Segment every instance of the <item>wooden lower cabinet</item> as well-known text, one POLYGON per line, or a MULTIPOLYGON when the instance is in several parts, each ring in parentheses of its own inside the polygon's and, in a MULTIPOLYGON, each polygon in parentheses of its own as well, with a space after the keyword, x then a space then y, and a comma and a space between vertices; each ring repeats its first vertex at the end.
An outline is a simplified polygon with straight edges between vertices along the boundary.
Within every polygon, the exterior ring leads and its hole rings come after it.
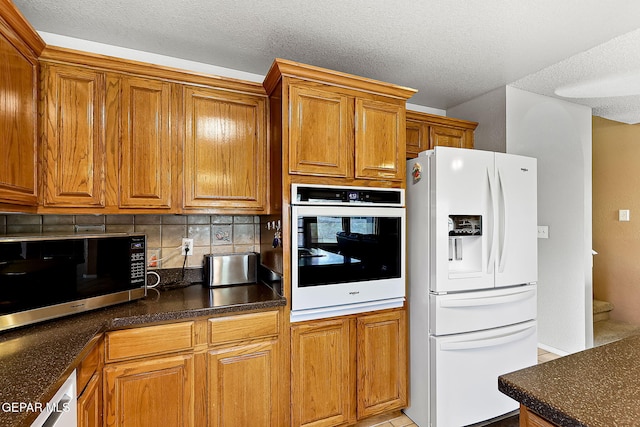
POLYGON ((208 352, 208 374, 209 406, 208 427, 231 427, 250 426, 279 427, 277 404, 278 386, 277 343, 269 342, 243 345, 214 350, 208 352))
MULTIPOLYGON (((223 316, 208 319, 204 318, 106 332, 104 351, 106 364, 103 370, 104 389, 104 427, 244 427, 281 427, 283 413, 281 395, 282 360, 280 347, 281 311, 274 310, 223 316)), ((88 413, 92 404, 86 403, 88 413)))
POLYGON ((353 396, 353 384, 354 372, 352 352, 355 343, 351 337, 350 318, 304 322, 291 327, 291 411, 292 426, 307 426, 320 427, 342 425, 355 420, 353 396))
POLYGON ((79 396, 77 401, 78 419, 78 427, 102 427, 102 383, 101 372, 96 372, 89 381, 83 393, 79 396))
POLYGON ((168 426, 195 427, 194 386, 194 354, 181 354, 152 359, 146 359, 109 365, 104 370, 105 392, 105 426, 130 427, 145 427, 168 426))
POLYGON ((406 312, 402 310, 358 317, 357 324, 357 411, 358 420, 364 418, 391 410, 407 406, 407 357, 406 312))
POLYGON ((96 338, 96 341, 93 346, 76 369, 77 393, 78 391, 77 406, 77 413, 78 427, 103 427, 103 394, 102 389, 103 385, 102 376, 102 371, 104 363, 104 342, 102 336, 96 338))
POLYGON ((541 417, 523 405, 520 405, 520 416, 519 414, 520 422, 520 427, 556 427, 556 425, 552 423, 541 417))
POLYGON ((291 387, 292 425, 317 427, 349 425, 366 418, 405 407, 407 403, 407 359, 406 310, 398 309, 329 319, 297 323, 291 326, 291 387))

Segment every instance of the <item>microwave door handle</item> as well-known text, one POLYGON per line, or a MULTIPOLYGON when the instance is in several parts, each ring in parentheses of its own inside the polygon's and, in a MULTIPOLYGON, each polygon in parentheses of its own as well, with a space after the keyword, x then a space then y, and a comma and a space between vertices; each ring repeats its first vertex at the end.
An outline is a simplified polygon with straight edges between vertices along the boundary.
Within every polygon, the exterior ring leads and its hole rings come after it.
POLYGON ((490 336, 486 338, 471 340, 464 340, 453 342, 445 342, 440 345, 440 350, 445 351, 451 351, 475 349, 500 346, 524 339, 535 332, 535 325, 531 325, 507 335, 490 336))

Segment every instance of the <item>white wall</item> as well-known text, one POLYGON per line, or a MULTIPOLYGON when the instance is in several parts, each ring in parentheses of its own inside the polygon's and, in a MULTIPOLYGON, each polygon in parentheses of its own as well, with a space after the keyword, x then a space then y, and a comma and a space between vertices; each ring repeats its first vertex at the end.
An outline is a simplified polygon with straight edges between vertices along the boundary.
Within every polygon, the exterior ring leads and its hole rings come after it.
POLYGON ((506 87, 501 87, 457 106, 451 108, 447 110, 447 116, 478 122, 479 124, 474 133, 474 147, 477 149, 498 152, 506 152, 506 87))
POLYGON ((407 110, 409 110, 426 113, 443 116, 446 116, 446 110, 429 107, 414 104, 407 102, 406 107, 407 110))
POLYGON ((475 134, 476 148, 530 156, 538 159, 538 225, 549 225, 549 239, 539 239, 538 339, 541 347, 564 355, 593 346, 592 303, 591 210, 591 108, 505 86, 446 111, 448 116, 480 122, 475 134))
POLYGON ((538 225, 549 225, 549 239, 539 239, 538 325, 540 342, 549 347, 570 353, 593 346, 592 301, 592 258, 591 254, 592 230, 592 117, 591 108, 528 92, 508 86, 506 90, 507 110, 506 130, 507 134, 507 152, 536 157, 538 161, 538 225))

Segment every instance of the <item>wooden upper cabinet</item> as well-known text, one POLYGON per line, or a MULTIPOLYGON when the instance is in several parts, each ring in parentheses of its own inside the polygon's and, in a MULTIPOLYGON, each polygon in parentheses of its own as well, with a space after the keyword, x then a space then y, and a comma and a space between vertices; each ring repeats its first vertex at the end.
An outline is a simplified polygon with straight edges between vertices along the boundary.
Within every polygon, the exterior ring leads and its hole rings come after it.
POLYGON ((310 88, 299 85, 292 85, 289 92, 291 117, 290 124, 289 173, 294 174, 331 176, 347 178, 353 174, 353 100, 347 96, 328 89, 310 88))
POLYGON ((105 74, 100 72, 61 65, 47 64, 42 67, 44 86, 43 164, 44 170, 43 206, 80 207, 103 207, 105 203, 105 161, 104 114, 105 74))
POLYGON ((406 157, 409 158, 416 157, 417 154, 421 152, 429 149, 429 125, 419 120, 411 119, 409 110, 406 113, 406 157))
POLYGON ((0 145, 0 204, 31 206, 37 206, 37 122, 38 55, 44 46, 43 42, 10 1, 2 4, 0 11, 0 126, 2 130, 0 145))
POLYGON ((356 167, 355 174, 356 178, 402 181, 405 176, 405 110, 404 106, 371 100, 357 98, 356 103, 356 124, 355 155, 356 167))
POLYGON ((120 152, 119 183, 119 208, 171 208, 173 154, 171 136, 171 84, 163 81, 125 76, 109 78, 117 79, 109 87, 117 87, 117 82, 120 82, 120 123, 113 123, 107 127, 120 128, 121 140, 118 145, 120 152))
POLYGON ((183 204, 185 209, 245 209, 249 212, 260 213, 266 209, 267 168, 266 161, 266 97, 206 88, 185 86, 183 94, 184 118, 183 176, 184 198, 183 204))
POLYGON ((415 157, 421 152, 427 150, 432 149, 436 146, 445 146, 463 148, 474 148, 474 131, 478 123, 464 120, 412 111, 406 111, 406 157, 411 158, 415 157))
POLYGON ((271 143, 276 146, 282 145, 282 156, 273 160, 283 162, 283 179, 286 187, 288 182, 302 182, 341 185, 382 186, 403 187, 405 178, 405 101, 414 94, 415 90, 365 78, 276 58, 263 83, 270 98, 279 111, 272 118, 272 133, 278 140, 271 143), (274 117, 280 122, 275 124, 274 117))
POLYGON ((460 129, 438 126, 430 126, 430 130, 429 135, 432 147, 439 146, 444 146, 462 148, 473 148, 471 147, 467 147, 467 141, 465 141, 465 131, 460 129))

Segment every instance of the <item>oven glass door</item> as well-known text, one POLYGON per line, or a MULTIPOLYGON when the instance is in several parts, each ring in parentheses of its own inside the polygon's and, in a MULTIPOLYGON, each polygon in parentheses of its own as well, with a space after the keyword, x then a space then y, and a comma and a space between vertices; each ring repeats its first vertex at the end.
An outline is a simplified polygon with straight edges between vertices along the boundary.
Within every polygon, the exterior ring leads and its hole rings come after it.
POLYGON ((294 224, 292 228, 293 292, 293 308, 309 308, 350 303, 353 299, 372 300, 404 296, 404 267, 405 209, 396 207, 376 207, 294 206, 292 210, 294 224), (344 293, 350 293, 351 297, 345 298, 344 293))

